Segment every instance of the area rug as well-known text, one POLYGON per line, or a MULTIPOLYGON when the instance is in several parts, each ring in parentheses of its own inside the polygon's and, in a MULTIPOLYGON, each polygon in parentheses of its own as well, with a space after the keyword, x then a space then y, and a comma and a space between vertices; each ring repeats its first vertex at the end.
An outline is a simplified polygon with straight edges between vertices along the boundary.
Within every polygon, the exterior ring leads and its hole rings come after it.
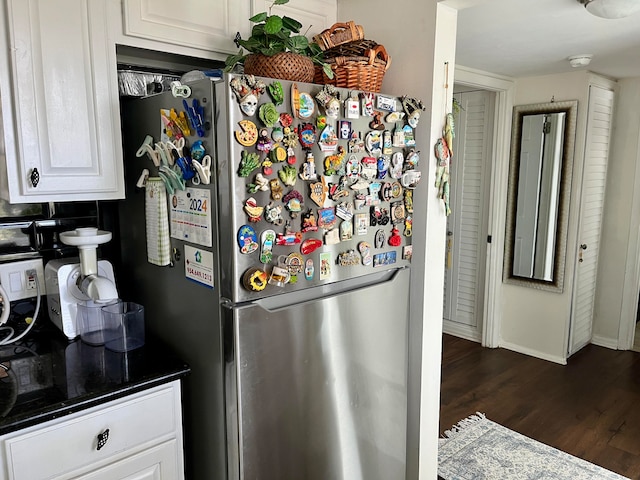
POLYGON ((622 480, 627 478, 527 437, 500 425, 486 418, 484 414, 478 413, 461 421, 450 430, 446 431, 443 438, 439 440, 438 463, 438 474, 446 480, 622 480))

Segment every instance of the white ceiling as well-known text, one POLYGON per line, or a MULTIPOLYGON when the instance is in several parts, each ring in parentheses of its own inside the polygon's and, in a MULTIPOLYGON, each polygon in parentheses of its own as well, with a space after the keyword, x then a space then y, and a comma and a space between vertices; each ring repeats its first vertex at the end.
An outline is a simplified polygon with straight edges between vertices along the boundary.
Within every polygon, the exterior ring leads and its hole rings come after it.
POLYGON ((574 71, 566 58, 573 55, 589 53, 595 55, 587 70, 615 78, 640 77, 640 13, 621 19, 613 20, 603 19, 592 15, 576 0, 446 0, 442 3, 458 9, 456 64, 513 77, 533 76, 574 71))

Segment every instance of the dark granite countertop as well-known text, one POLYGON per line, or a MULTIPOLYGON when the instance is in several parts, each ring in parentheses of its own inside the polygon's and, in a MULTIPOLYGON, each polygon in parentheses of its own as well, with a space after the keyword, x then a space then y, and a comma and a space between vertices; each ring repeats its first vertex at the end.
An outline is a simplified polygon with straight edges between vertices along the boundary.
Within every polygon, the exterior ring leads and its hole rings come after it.
POLYGON ((18 345, 0 346, 0 363, 10 368, 0 372, 0 435, 66 415, 94 406, 149 388, 181 378, 189 373, 189 366, 179 359, 159 340, 148 336, 143 347, 124 353, 112 352, 101 346, 90 346, 77 339, 70 342, 52 325, 29 335, 18 345))

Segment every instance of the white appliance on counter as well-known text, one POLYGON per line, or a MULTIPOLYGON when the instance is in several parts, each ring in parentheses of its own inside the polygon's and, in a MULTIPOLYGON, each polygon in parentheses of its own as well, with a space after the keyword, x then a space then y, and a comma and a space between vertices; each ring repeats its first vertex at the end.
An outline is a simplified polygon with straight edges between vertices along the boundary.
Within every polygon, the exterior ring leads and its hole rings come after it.
MULTIPOLYGON (((253 96, 249 87, 239 105, 242 76, 226 75, 222 81, 202 80, 189 84, 191 95, 183 100, 168 93, 122 102, 127 199, 119 204, 121 254, 128 271, 120 286, 135 301, 145 305, 147 328, 172 346, 193 369, 185 382, 186 435, 188 476, 195 479, 264 480, 404 480, 406 475, 409 287, 411 246, 409 208, 401 186, 402 176, 418 179, 417 161, 390 175, 377 173, 378 153, 366 153, 353 132, 374 151, 384 147, 389 160, 394 153, 407 157, 413 149, 390 145, 391 132, 403 133, 402 115, 385 123, 379 116, 375 133, 370 126, 375 116, 325 118, 335 131, 314 134, 325 141, 323 149, 338 145, 336 153, 347 152, 350 137, 356 144, 347 155, 350 178, 323 170, 329 154, 318 145, 292 146, 287 161, 277 157, 270 167, 247 172, 247 156, 257 154, 262 162, 267 155, 251 144, 249 136, 263 136, 262 142, 282 142, 289 128, 264 128, 259 117, 262 105, 272 101, 268 93, 253 96), (180 160, 165 155, 167 165, 154 162, 147 154, 163 138, 161 112, 174 112, 177 119, 186 107, 199 123, 187 140, 188 147, 199 141, 211 157, 211 177, 166 194, 157 172, 169 174, 171 162, 180 160), (169 224, 164 263, 158 263, 156 233, 166 232, 162 220, 169 224), (259 185, 258 172, 275 187, 286 176, 281 198, 259 185), (145 169, 152 174, 145 190, 138 180, 145 169), (283 264, 290 274, 269 282, 283 264), (353 230, 339 226, 352 216, 353 230), (361 181, 362 194, 356 198, 355 180, 361 181), (270 215, 258 213, 271 207, 270 215)), ((323 86, 280 81, 284 97, 276 112, 294 120, 290 127, 308 131, 326 111, 295 113, 291 106, 310 108, 323 86)), ((380 95, 382 102, 402 110, 401 98, 380 95)), ((342 103, 354 94, 339 88, 342 103)), ((259 79, 269 86, 274 79, 259 79)))
POLYGON ((112 264, 105 260, 97 260, 97 245, 110 241, 112 236, 110 232, 102 231, 92 227, 82 227, 71 231, 61 233, 60 238, 63 243, 78 247, 80 256, 77 258, 52 260, 45 265, 45 279, 49 317, 52 322, 70 339, 76 338, 80 334, 76 320, 77 310, 77 303, 92 300, 99 302, 106 302, 118 298, 112 264))

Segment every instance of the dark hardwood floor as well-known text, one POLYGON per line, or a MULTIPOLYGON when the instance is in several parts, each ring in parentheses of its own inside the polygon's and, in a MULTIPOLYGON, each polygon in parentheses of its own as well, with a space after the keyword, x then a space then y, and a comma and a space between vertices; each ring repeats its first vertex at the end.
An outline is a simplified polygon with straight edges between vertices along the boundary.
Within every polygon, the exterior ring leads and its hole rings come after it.
POLYGON ((440 425, 440 434, 460 420, 476 412, 482 412, 490 419, 520 433, 633 479, 640 479, 640 353, 629 351, 616 351, 593 345, 589 345, 571 357, 566 366, 556 364, 506 350, 483 348, 477 343, 444 334, 443 350, 440 425))

